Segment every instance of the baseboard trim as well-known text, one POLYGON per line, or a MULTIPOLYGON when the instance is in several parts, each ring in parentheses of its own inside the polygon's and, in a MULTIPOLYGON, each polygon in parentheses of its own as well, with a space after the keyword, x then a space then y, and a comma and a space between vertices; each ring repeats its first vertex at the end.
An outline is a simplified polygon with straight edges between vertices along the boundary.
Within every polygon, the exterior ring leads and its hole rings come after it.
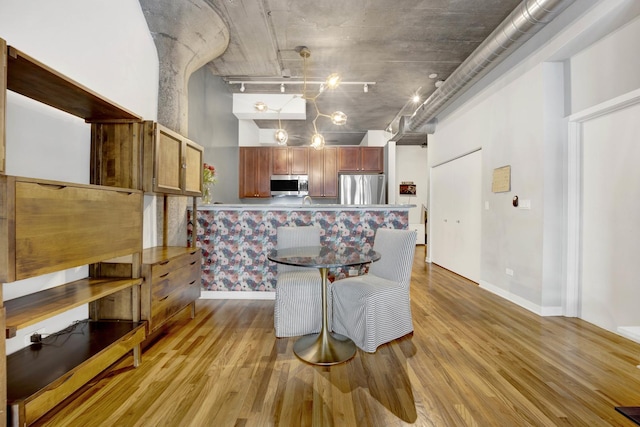
POLYGON ((562 307, 546 307, 535 304, 521 297, 496 286, 488 282, 480 280, 479 284, 480 288, 484 289, 534 313, 542 317, 553 316, 563 316, 563 312, 562 307))
POLYGON ((640 326, 622 326, 617 328, 617 332, 618 334, 635 342, 640 343, 640 326))
POLYGON ((201 291, 200 299, 232 299, 255 300, 275 300, 275 292, 252 292, 230 291, 201 291))

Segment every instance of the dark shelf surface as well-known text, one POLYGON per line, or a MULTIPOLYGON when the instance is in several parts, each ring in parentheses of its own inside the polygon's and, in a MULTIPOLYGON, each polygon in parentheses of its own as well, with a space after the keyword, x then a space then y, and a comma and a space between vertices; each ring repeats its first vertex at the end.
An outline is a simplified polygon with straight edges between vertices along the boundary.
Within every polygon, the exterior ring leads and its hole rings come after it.
POLYGON ((32 345, 7 356, 7 403, 11 404, 28 398, 93 357, 139 327, 144 327, 144 322, 118 321, 81 321, 58 333, 44 338, 41 346, 32 345))

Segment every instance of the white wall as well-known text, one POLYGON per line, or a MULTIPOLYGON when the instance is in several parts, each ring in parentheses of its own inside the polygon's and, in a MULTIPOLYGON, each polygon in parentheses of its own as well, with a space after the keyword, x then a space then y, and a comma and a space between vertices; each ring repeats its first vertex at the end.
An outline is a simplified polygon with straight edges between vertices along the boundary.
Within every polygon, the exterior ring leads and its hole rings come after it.
POLYGON ((417 206, 409 209, 409 224, 421 224, 422 205, 427 206, 429 185, 428 150, 420 146, 396 145, 396 178, 394 187, 389 189, 389 194, 394 193, 394 198, 398 203, 407 204, 414 204, 417 206), (405 181, 415 182, 417 188, 417 192, 416 196, 399 195, 399 184, 405 181))
POLYGON ((548 315, 562 314, 564 301, 565 266, 566 158, 567 130, 565 120, 572 105, 589 105, 639 86, 636 66, 628 67, 624 60, 638 40, 637 20, 630 13, 638 14, 637 2, 621 1, 599 1, 592 4, 578 3, 571 10, 549 26, 556 32, 544 31, 498 68, 439 116, 439 123, 429 142, 429 164, 436 165, 479 148, 483 148, 483 204, 481 285, 539 314, 548 315), (511 164, 511 191, 507 193, 491 193, 491 180, 493 169, 511 164), (531 210, 512 207, 511 202, 514 195, 531 203, 531 210), (506 275, 507 267, 514 271, 514 277, 506 275), (616 33, 620 22, 629 24, 616 33), (609 85, 604 80, 623 80, 609 85))
MULTIPOLYGON (((481 101, 469 108, 462 109, 439 123, 436 132, 430 140, 430 163, 434 163, 433 157, 441 157, 443 152, 458 149, 460 154, 483 147, 482 200, 489 209, 483 211, 482 224, 482 257, 480 281, 485 286, 532 302, 537 306, 541 306, 543 282, 542 272, 543 216, 543 166, 544 134, 543 119, 544 67, 540 65, 527 72, 521 73, 518 79, 504 85, 496 84, 494 90, 487 91, 481 101), (511 165, 511 191, 507 193, 491 193, 492 170, 506 165, 511 165), (515 195, 531 202, 532 210, 515 209, 510 203, 515 195), (513 276, 506 275, 507 267, 515 272, 513 276)), ((434 235, 438 232, 432 228, 442 226, 436 222, 430 222, 430 234, 434 235)))
POLYGON ((640 287, 636 285, 640 276, 640 265, 637 261, 637 255, 640 251, 640 240, 638 236, 640 212, 640 200, 637 196, 640 192, 640 148, 637 137, 640 133, 640 103, 632 107, 622 109, 584 123, 582 145, 583 155, 582 228, 583 232, 580 317, 611 331, 616 331, 619 326, 640 326, 640 312, 637 307, 640 296, 640 287))
MULTIPOLYGON (((139 3, 134 0, 93 1, 77 0, 43 1, 17 1, 1 0, 0 5, 0 36, 11 45, 96 92, 147 119, 155 120, 157 116, 158 60, 156 51, 139 3)), ((7 174, 84 183, 89 181, 90 126, 81 120, 10 92, 7 97, 7 155, 6 164, 7 174)), ((87 276, 86 266, 22 281, 3 285, 4 298, 9 299, 87 276)), ((49 334, 67 326, 74 320, 88 317, 85 306, 20 331, 17 337, 7 340, 7 352, 11 353, 23 346, 23 337, 44 326, 49 334)))
POLYGON ((637 53, 639 48, 638 44, 640 40, 640 19, 636 18, 583 51, 570 58, 571 72, 570 77, 571 87, 571 113, 577 112, 633 90, 640 87, 640 57, 637 53))

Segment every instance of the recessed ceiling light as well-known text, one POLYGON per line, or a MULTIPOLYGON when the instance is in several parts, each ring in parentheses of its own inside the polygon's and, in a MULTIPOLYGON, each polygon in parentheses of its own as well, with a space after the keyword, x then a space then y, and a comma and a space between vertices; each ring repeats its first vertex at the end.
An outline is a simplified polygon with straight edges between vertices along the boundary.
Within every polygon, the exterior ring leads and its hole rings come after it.
POLYGON ((445 82, 443 80, 439 80, 435 82, 435 87, 438 88, 445 82))
POLYGON ((433 73, 428 76, 430 79, 434 79, 438 77, 438 74, 437 73, 433 73))
POLYGON ((420 100, 420 98, 418 94, 414 94, 416 95, 413 95, 412 100, 414 103, 418 103, 420 100))

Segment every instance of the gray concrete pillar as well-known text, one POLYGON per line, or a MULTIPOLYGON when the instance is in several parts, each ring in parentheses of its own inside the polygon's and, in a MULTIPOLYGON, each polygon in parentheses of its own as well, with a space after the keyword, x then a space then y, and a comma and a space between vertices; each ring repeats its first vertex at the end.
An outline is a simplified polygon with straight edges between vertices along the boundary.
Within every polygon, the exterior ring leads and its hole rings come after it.
MULTIPOLYGON (((192 73, 224 52, 229 44, 229 30, 218 14, 203 0, 139 0, 158 52, 159 64, 158 122, 188 138, 188 82, 192 73)), ((189 199, 184 197, 169 197, 167 211, 168 241, 162 244, 182 246, 186 245, 186 208, 189 199)), ((162 198, 158 198, 158 242, 162 241, 163 208, 161 208, 162 198)))

